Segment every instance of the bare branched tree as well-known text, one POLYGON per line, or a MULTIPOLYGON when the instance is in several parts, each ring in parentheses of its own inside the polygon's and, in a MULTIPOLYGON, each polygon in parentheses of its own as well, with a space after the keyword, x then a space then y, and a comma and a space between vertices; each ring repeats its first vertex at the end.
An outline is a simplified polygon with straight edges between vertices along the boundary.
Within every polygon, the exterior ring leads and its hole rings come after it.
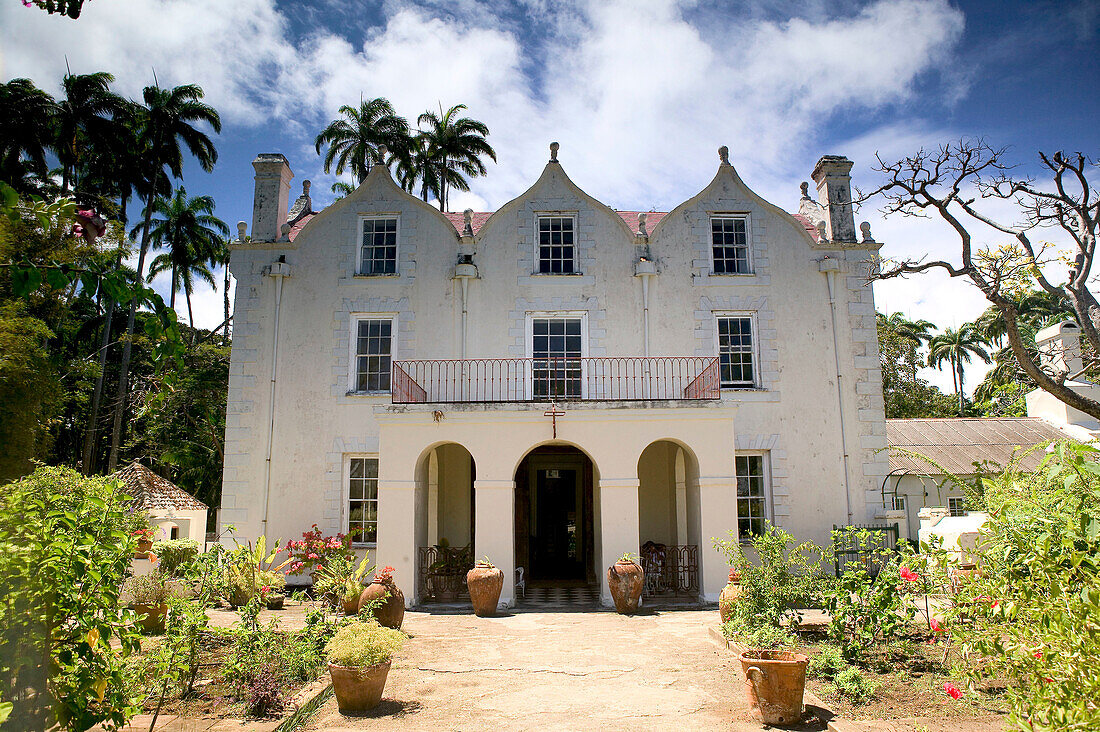
POLYGON ((1089 175, 1094 173, 1098 163, 1080 153, 1038 154, 1043 167, 1050 175, 1049 189, 1038 185, 1032 179, 1012 177, 1004 149, 994 149, 981 140, 964 139, 932 151, 922 150, 897 162, 886 162, 879 156, 876 168, 886 179, 877 189, 859 195, 858 200, 885 199, 884 214, 941 218, 957 233, 961 244, 959 260, 913 260, 886 262, 874 276, 878 279, 890 279, 939 269, 953 277, 968 278, 1003 317, 1006 338, 1021 369, 1040 387, 1064 403, 1100 419, 1100 402, 1073 391, 1065 382, 1076 376, 1063 366, 1065 359, 1039 357, 1028 349, 1019 327, 1016 293, 1033 282, 1071 307, 1091 352, 1100 354, 1100 305, 1089 287, 1100 224, 1100 197, 1090 184, 1089 175), (1050 245, 1032 240, 1044 228, 1067 233, 1070 246, 1068 256, 1058 258, 1050 245), (975 250, 972 233, 977 226, 1011 238, 1007 246, 975 250), (999 201, 1011 202, 1019 213, 1019 220, 1008 224, 982 211, 983 205, 999 201))

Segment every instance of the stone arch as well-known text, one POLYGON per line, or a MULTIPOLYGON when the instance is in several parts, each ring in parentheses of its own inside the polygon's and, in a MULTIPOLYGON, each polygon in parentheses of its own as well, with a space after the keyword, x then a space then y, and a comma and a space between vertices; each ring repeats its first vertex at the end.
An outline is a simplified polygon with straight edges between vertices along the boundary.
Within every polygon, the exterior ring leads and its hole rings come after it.
POLYGON ((682 441, 672 438, 660 438, 649 443, 638 457, 638 532, 642 562, 647 574, 646 591, 648 595, 677 595, 695 597, 700 593, 699 573, 701 542, 701 518, 699 488, 699 462, 693 450, 682 441))
POLYGON ((422 602, 460 600, 466 563, 472 564, 475 536, 475 513, 474 482, 476 478, 476 462, 472 453, 466 446, 454 441, 440 441, 427 446, 419 455, 415 470, 415 529, 417 549, 417 594, 422 602))

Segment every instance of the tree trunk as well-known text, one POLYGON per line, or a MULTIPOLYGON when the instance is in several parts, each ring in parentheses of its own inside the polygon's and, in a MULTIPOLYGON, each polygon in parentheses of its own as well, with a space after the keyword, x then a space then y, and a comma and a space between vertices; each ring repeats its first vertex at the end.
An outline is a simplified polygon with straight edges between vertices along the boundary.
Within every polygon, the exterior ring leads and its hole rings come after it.
MULTIPOLYGON (((115 472, 117 466, 123 419, 127 406, 129 381, 128 383, 130 361, 132 352, 132 341, 139 298, 135 292, 129 304, 126 333, 120 365, 119 383, 113 421, 110 450, 107 470, 108 474, 115 472)), ((142 286, 145 257, 147 253, 150 228, 153 211, 153 194, 150 195, 147 201, 138 261, 136 282, 138 287, 142 286)))
POLYGON ((961 359, 956 359, 955 367, 957 372, 958 377, 957 381, 958 385, 959 416, 962 417, 964 412, 964 389, 963 364, 961 359))
POLYGON ((174 310, 175 306, 178 278, 177 267, 174 263, 172 267, 171 278, 170 309, 174 310))
POLYGON ((193 319, 193 315, 191 299, 191 293, 189 288, 185 288, 185 298, 188 312, 189 324, 192 331, 191 336, 191 344, 194 345, 196 333, 193 319))

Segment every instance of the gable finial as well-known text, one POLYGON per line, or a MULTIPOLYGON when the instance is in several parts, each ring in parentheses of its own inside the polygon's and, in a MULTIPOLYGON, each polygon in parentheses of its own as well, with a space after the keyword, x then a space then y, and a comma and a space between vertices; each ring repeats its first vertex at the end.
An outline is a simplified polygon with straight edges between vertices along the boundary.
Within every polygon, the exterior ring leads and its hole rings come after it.
POLYGON ((868 243, 873 243, 874 241, 871 231, 871 226, 869 222, 865 221, 860 224, 860 228, 862 236, 863 237, 862 241, 868 243))
POLYGON ((244 221, 237 221, 237 227, 238 235, 237 240, 243 242, 247 240, 247 223, 244 221))
POLYGON ((727 146, 724 145, 718 148, 718 153, 721 165, 730 165, 729 156, 729 151, 727 146))
POLYGON ((551 142, 549 147, 551 155, 550 162, 554 163, 558 162, 557 156, 559 148, 559 143, 555 141, 556 142, 551 142))
POLYGON ((648 236, 647 227, 647 215, 644 211, 638 214, 638 225, 639 233, 643 236, 648 236))
POLYGON ((388 152, 387 145, 381 144, 377 146, 377 163, 381 164, 385 164, 385 158, 388 152))
POLYGON ((473 236, 472 225, 472 215, 473 211, 470 207, 463 211, 463 219, 464 223, 463 232, 463 236, 473 236))
POLYGON ((818 242, 824 242, 828 241, 826 231, 826 224, 824 220, 819 220, 816 226, 818 233, 818 242))
POLYGON ((800 184, 801 196, 802 199, 809 199, 810 197, 808 192, 808 188, 809 184, 805 180, 800 184))

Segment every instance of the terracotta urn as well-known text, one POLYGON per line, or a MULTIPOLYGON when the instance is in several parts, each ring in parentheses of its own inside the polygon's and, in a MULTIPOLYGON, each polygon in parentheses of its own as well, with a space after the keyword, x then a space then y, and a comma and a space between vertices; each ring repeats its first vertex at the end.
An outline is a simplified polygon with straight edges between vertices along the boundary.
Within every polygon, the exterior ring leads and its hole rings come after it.
POLYGON ((267 595, 265 601, 268 610, 282 610, 284 607, 285 599, 285 595, 278 593, 267 595))
POLYGON ((743 589, 740 584, 740 574, 735 570, 731 570, 729 574, 729 583, 722 589, 719 599, 719 607, 721 620, 723 624, 729 621, 732 616, 736 602, 743 596, 743 589))
POLYGON ((607 574, 609 588, 612 595, 617 612, 621 614, 630 614, 637 611, 644 583, 644 574, 641 566, 630 559, 622 558, 610 567, 607 574))
POLYGON ((391 663, 389 660, 372 666, 358 667, 339 666, 329 663, 328 667, 340 712, 360 712, 374 708, 380 703, 391 663))
POLYGON ((740 660, 746 683, 746 689, 753 717, 767 725, 788 726, 799 723, 802 716, 806 671, 809 659, 806 655, 783 651, 751 650, 741 653, 740 660))
POLYGON ((138 616, 138 623, 143 630, 148 633, 159 634, 163 633, 165 629, 167 612, 168 608, 167 603, 156 604, 158 605, 136 604, 132 605, 131 608, 138 616))
POLYGON ((137 542, 136 554, 141 556, 142 558, 151 551, 153 544, 152 540, 144 539, 139 539, 137 542))
POLYGON ((502 570, 487 562, 479 561, 476 566, 467 573, 467 585, 475 614, 480 617, 492 616, 496 614, 500 595, 502 590, 504 577, 502 570))
POLYGON ((373 615, 380 625, 399 630, 404 619, 405 603, 403 593, 394 583, 391 577, 376 576, 374 581, 364 589, 359 598, 359 607, 363 607, 369 602, 375 600, 383 600, 381 604, 373 611, 373 615))

